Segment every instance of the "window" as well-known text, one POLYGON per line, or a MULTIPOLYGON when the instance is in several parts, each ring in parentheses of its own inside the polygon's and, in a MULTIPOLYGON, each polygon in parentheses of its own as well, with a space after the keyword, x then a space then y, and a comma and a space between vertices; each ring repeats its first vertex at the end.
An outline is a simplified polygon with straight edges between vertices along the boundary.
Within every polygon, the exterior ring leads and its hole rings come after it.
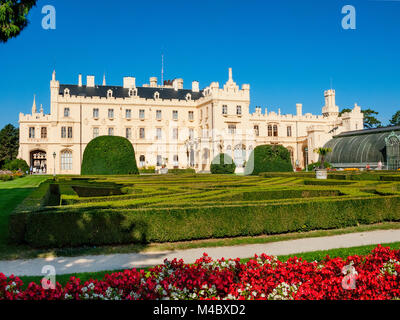
POLYGON ((173 139, 178 139, 178 128, 173 128, 173 139))
POLYGON ((161 120, 162 116, 162 114, 161 110, 156 110, 156 118, 157 120, 161 120))
POLYGON ((189 121, 190 120, 194 120, 194 112, 193 111, 189 111, 188 114, 189 121))
POLYGON ((108 134, 109 136, 113 136, 114 134, 114 128, 108 128, 108 134))
POLYGON ((94 128, 93 129, 93 138, 95 138, 99 136, 99 129, 100 128, 96 127, 94 128))
POLYGON ((126 137, 127 139, 131 139, 132 133, 132 132, 131 128, 126 128, 126 137))
POLYGON ((141 109, 139 111, 139 117, 140 119, 144 119, 145 117, 145 110, 141 109))
POLYGON ((223 115, 227 115, 228 111, 228 106, 227 105, 223 105, 222 108, 222 113, 223 115))
POLYGON ((272 126, 270 125, 268 125, 268 136, 272 136, 272 126))
POLYGON ((93 111, 93 118, 99 118, 99 109, 98 108, 94 108, 93 111))
POLYGON ((242 107, 238 105, 236 109, 236 111, 237 115, 241 115, 242 113, 242 107))
POLYGON ((139 166, 141 167, 145 167, 146 163, 145 165, 145 157, 144 155, 140 155, 139 160, 139 166))
POLYGON ((145 139, 145 128, 140 128, 139 131, 139 138, 141 139, 145 139))
POLYGON ((156 138, 157 140, 161 140, 162 138, 162 130, 161 128, 157 128, 156 131, 156 138))
POLYGON ((114 109, 108 109, 108 117, 109 119, 113 119, 114 117, 114 109))
POLYGON ((179 165, 179 159, 178 155, 174 155, 173 158, 173 165, 174 167, 178 167, 179 165))
POLYGON ((29 138, 35 138, 35 128, 33 127, 29 127, 29 138))
POLYGON ((68 127, 68 138, 72 138, 72 127, 68 127))
POLYGON ((126 119, 131 119, 131 109, 126 109, 126 119))
POLYGON ((177 110, 173 110, 173 120, 178 120, 178 111, 177 110))
POLYGON ((64 108, 64 117, 69 117, 70 115, 70 109, 68 108, 64 108))
POLYGON ((259 136, 259 127, 260 126, 256 125, 254 127, 254 132, 256 136, 259 136))
POLYGON ((61 138, 66 138, 66 127, 61 127, 61 138))
POLYGON ((193 128, 189 128, 189 138, 190 140, 194 139, 194 129, 193 128))
POLYGON ((274 125, 273 128, 273 136, 276 137, 278 136, 278 129, 277 125, 274 125))
POLYGON ((292 130, 291 126, 288 126, 287 129, 287 136, 290 137, 292 136, 292 130))
POLYGON ((41 130, 41 137, 42 139, 46 139, 47 137, 47 127, 42 127, 41 130))
POLYGON ((72 170, 72 151, 68 150, 65 150, 61 152, 61 170, 72 170))
POLYGON ((162 166, 162 156, 161 155, 157 155, 157 166, 162 166))
POLYGON ((229 124, 228 129, 229 134, 235 134, 236 132, 236 125, 230 125, 229 124))

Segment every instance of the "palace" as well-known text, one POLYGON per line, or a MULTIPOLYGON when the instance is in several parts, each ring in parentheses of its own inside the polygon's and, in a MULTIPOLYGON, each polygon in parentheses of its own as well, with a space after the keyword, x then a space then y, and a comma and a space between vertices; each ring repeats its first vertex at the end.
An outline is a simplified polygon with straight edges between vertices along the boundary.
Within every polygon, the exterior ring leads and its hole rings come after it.
POLYGON ((154 167, 183 168, 192 167, 198 172, 208 171, 213 158, 221 151, 231 155, 238 167, 242 167, 255 147, 264 144, 281 144, 290 150, 293 166, 302 168, 309 163, 318 161, 318 155, 312 151, 316 148, 322 146, 334 136, 343 132, 363 129, 363 114, 356 103, 352 111, 339 116, 339 109, 335 102, 335 91, 331 89, 324 92, 325 104, 322 109, 322 115, 303 114, 302 104, 296 104, 296 114, 283 114, 256 107, 254 113, 250 113, 250 84, 243 84, 240 88, 233 79, 231 68, 228 80, 221 88, 218 82, 213 82, 207 87, 201 90, 197 81, 193 81, 190 89, 184 89, 183 78, 158 84, 156 77, 151 77, 148 85, 137 86, 135 77, 123 77, 123 86, 107 86, 104 76, 102 85, 95 85, 95 76, 87 76, 86 85, 82 85, 82 74, 78 78, 78 84, 60 84, 54 71, 50 83, 51 97, 49 114, 45 114, 42 106, 37 110, 35 98, 32 107, 32 114, 19 114, 20 134, 19 157, 27 161, 34 173, 65 174, 80 174, 81 163, 85 148, 92 139, 102 135, 116 135, 125 137, 132 142, 139 167, 154 167))

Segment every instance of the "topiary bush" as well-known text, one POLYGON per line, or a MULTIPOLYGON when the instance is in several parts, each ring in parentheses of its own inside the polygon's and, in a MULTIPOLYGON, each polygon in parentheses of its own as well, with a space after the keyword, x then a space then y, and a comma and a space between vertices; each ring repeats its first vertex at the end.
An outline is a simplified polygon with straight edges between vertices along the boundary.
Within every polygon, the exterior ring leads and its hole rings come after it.
POLYGON ((245 175, 257 175, 263 172, 293 172, 293 167, 291 163, 290 153, 286 148, 280 145, 262 145, 255 148, 250 155, 249 159, 246 164, 245 171, 245 175))
POLYGON ((211 173, 214 174, 231 174, 235 173, 236 165, 233 160, 229 155, 222 153, 221 153, 215 157, 212 162, 210 168, 211 173))
POLYGON ((125 174, 139 174, 136 162, 134 149, 130 141, 125 138, 116 136, 101 136, 92 140, 87 146, 84 152, 81 170, 81 175, 102 175, 125 174))

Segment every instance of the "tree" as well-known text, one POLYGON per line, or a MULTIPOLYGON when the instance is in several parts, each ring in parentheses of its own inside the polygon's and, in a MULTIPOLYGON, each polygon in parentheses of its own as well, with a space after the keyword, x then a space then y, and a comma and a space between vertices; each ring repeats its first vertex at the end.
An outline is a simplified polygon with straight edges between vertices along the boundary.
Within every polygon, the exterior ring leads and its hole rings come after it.
POLYGON ((0 167, 2 167, 5 163, 13 160, 17 157, 19 146, 19 129, 15 127, 11 124, 7 124, 0 132, 0 167))
POLYGON ((314 152, 320 155, 320 169, 325 169, 325 157, 328 153, 332 152, 332 150, 331 148, 327 148, 322 147, 314 149, 314 152))
POLYGON ((210 168, 211 173, 214 174, 232 174, 235 172, 236 166, 235 162, 233 160, 229 155, 222 153, 221 153, 215 157, 212 162, 210 168))
POLYGON ((390 125, 397 126, 399 126, 400 124, 400 111, 397 111, 392 117, 390 121, 389 120, 390 125))
MULTIPOLYGON (((381 121, 377 119, 374 115, 378 115, 379 113, 369 108, 361 111, 363 113, 364 117, 364 128, 370 129, 371 128, 381 127, 382 125, 381 121)), ((345 113, 347 112, 351 112, 352 110, 348 108, 344 108, 339 114, 339 116, 341 116, 345 113)))
POLYGON ((24 173, 27 173, 25 172, 29 171, 29 167, 25 160, 21 159, 15 159, 9 162, 8 162, 4 165, 4 169, 12 171, 16 171, 20 170, 24 173))
POLYGON ((372 128, 381 127, 382 125, 381 121, 377 119, 374 115, 378 115, 380 113, 373 110, 368 108, 369 109, 362 110, 361 112, 363 113, 364 117, 364 127, 369 129, 372 128))
POLYGON ((32 7, 36 5, 37 0, 2 0, 0 4, 0 42, 6 42, 10 39, 19 35, 22 30, 28 25, 28 21, 27 16, 32 7))
POLYGON ((293 167, 291 161, 290 152, 284 147, 280 145, 260 145, 255 148, 250 154, 249 159, 246 163, 245 171, 245 175, 257 175, 262 172, 293 172, 293 167))

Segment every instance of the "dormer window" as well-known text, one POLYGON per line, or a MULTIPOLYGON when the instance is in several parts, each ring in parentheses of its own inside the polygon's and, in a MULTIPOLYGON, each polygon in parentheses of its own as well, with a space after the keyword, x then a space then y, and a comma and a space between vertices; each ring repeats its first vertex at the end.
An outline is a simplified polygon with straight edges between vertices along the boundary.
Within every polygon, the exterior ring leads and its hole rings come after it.
POLYGON ((128 93, 130 97, 135 96, 137 96, 137 88, 131 89, 133 88, 129 89, 129 93, 128 93))
POLYGON ((190 101, 191 99, 191 95, 189 92, 186 96, 186 101, 190 101))
POLYGON ((64 91, 64 95, 65 95, 69 96, 70 94, 70 90, 67 88, 65 88, 64 91))
POLYGON ((154 95, 154 99, 159 99, 159 92, 155 92, 154 95))
POLYGON ((107 92, 107 97, 109 98, 113 97, 113 93, 111 89, 110 88, 107 92))

